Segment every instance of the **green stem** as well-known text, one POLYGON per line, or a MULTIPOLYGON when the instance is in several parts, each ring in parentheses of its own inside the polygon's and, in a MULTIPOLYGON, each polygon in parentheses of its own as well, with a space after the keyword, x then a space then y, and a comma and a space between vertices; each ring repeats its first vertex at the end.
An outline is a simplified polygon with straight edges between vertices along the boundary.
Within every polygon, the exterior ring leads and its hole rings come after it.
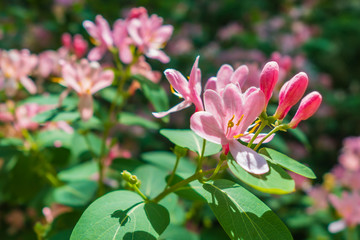
POLYGON ((262 121, 260 126, 254 135, 251 140, 248 144, 247 147, 251 147, 251 145, 252 145, 254 141, 264 128, 268 123, 268 122, 269 121, 265 120, 263 121, 262 121))
MULTIPOLYGON (((215 169, 209 169, 211 170, 197 172, 188 178, 181 181, 175 184, 169 188, 165 190, 157 196, 152 200, 153 202, 157 203, 171 193, 176 191, 177 189, 182 187, 190 183, 191 182, 196 180, 202 177, 204 175, 202 174, 207 174, 211 173, 215 171, 215 169)), ((221 166, 220 170, 226 169, 228 167, 227 165, 222 167, 221 166)))
POLYGON ((217 165, 214 171, 210 177, 206 178, 202 178, 202 182, 206 182, 211 180, 215 178, 220 170, 224 161, 225 160, 220 160, 217 165))
POLYGON ((142 193, 138 187, 134 184, 133 186, 132 184, 132 186, 136 193, 137 192, 145 201, 149 201, 149 199, 142 193))
POLYGON ((202 168, 203 161, 204 155, 206 145, 206 141, 204 138, 203 141, 202 150, 198 160, 198 164, 197 167, 196 172, 199 172, 202 168))
POLYGON ((177 169, 179 162, 179 161, 181 157, 177 155, 175 165, 171 174, 167 182, 167 184, 165 188, 165 189, 169 187, 175 175, 175 173, 177 169))
POLYGON ((280 130, 284 129, 284 126, 282 125, 280 125, 276 127, 271 131, 255 146, 254 151, 256 151, 266 139, 276 132, 280 130))

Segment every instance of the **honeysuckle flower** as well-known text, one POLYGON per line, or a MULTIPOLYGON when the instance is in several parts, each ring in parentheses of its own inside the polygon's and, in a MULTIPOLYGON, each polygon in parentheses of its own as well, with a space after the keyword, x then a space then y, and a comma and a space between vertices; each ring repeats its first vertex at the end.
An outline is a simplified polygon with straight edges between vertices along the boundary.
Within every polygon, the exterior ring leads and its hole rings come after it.
POLYGON ((230 83, 225 88, 221 95, 217 92, 210 89, 205 91, 204 98, 205 111, 195 112, 190 119, 190 126, 193 131, 201 137, 209 141, 222 145, 225 155, 230 151, 236 162, 248 172, 256 174, 263 174, 269 171, 269 167, 265 159, 253 150, 241 144, 237 139, 244 139, 249 140, 248 136, 258 125, 252 126, 252 130, 247 132, 250 126, 260 114, 264 108, 265 102, 265 98, 264 94, 260 89, 252 87, 243 93, 240 90, 235 84, 230 83))
POLYGON ((154 112, 153 115, 158 118, 164 117, 170 113, 176 112, 188 107, 194 104, 196 108, 196 111, 203 111, 203 104, 200 97, 201 91, 201 72, 198 66, 199 57, 197 57, 195 61, 190 74, 189 81, 186 80, 186 79, 181 73, 174 69, 168 69, 165 71, 165 75, 171 85, 171 89, 174 94, 179 97, 184 99, 184 101, 173 107, 167 111, 163 112, 154 112))
POLYGON ((169 25, 163 25, 163 19, 154 14, 149 17, 147 13, 141 10, 139 14, 130 14, 131 17, 128 22, 128 32, 130 36, 141 53, 144 53, 146 57, 159 60, 163 63, 168 63, 170 60, 168 56, 162 51, 160 49, 164 47, 164 46, 171 36, 173 31, 173 26, 169 25))
POLYGON ((130 45, 134 42, 132 40, 128 35, 128 29, 127 31, 128 22, 121 19, 119 19, 114 23, 113 30, 113 37, 114 45, 118 48, 119 52, 119 57, 121 61, 127 64, 131 63, 133 59, 133 57, 132 53, 130 49, 130 45))
POLYGON ((151 81, 155 83, 157 83, 160 81, 161 77, 161 73, 158 71, 152 71, 151 65, 145 61, 145 57, 144 56, 140 56, 137 62, 131 66, 130 70, 133 75, 137 74, 141 74, 142 75, 151 81))
POLYGON ((342 166, 346 169, 350 171, 360 171, 360 137, 347 137, 343 142, 343 146, 344 144, 343 150, 340 156, 339 157, 339 161, 342 166))
POLYGON ((320 210, 324 210, 324 209, 328 208, 328 196, 329 194, 325 188, 324 188, 320 185, 316 185, 307 191, 308 196, 311 198, 312 202, 312 206, 307 209, 307 212, 310 213, 310 214, 320 210))
POLYGON ((279 66, 276 62, 272 61, 267 63, 262 70, 260 76, 260 88, 263 92, 265 96, 265 102, 264 109, 266 109, 268 103, 272 95, 273 91, 278 79, 279 70, 279 66))
POLYGON ((38 63, 36 71, 36 75, 42 78, 46 78, 58 71, 59 67, 59 60, 60 60, 58 52, 49 50, 43 52, 38 55, 38 63))
POLYGON ((112 48, 113 46, 113 36, 110 27, 108 23, 101 15, 97 15, 94 23, 88 20, 84 21, 83 24, 84 27, 92 38, 96 46, 92 49, 90 51, 88 55, 88 59, 92 61, 96 61, 102 58, 105 53, 107 50, 112 48))
POLYGON ((37 90, 36 86, 32 80, 28 77, 31 73, 37 64, 37 55, 31 54, 29 50, 24 49, 22 50, 17 50, 1 51, 0 64, 0 89, 5 89, 6 96, 15 96, 16 92, 19 87, 20 82, 28 92, 32 94, 35 94, 37 90))
POLYGON ((274 117, 275 117, 281 120, 282 119, 286 116, 289 111, 302 97, 308 85, 308 78, 306 74, 307 73, 301 72, 297 74, 293 77, 293 78, 284 84, 281 89, 279 95, 279 103, 276 111, 274 115, 274 117))
POLYGON ((216 77, 211 77, 207 82, 205 89, 211 89, 217 92, 221 95, 226 86, 231 83, 236 85, 241 89, 245 82, 249 71, 248 67, 245 65, 243 65, 239 67, 234 71, 234 69, 229 65, 225 64, 220 67, 216 77))
POLYGON ((310 93, 304 97, 301 101, 298 109, 295 115, 289 124, 288 124, 290 128, 296 128, 299 123, 303 120, 305 120, 312 116, 317 110, 322 102, 322 98, 321 94, 315 91, 311 93, 310 93))
POLYGON ((106 87, 110 86, 113 80, 114 76, 113 71, 109 70, 103 70, 97 62, 89 62, 83 58, 79 64, 73 63, 65 63, 62 70, 62 76, 65 82, 66 86, 76 91, 79 96, 79 100, 78 107, 83 121, 87 121, 92 117, 93 113, 93 100, 92 95, 98 91, 106 87))
POLYGON ((355 227, 356 225, 360 224, 360 196, 358 192, 354 192, 350 193, 346 192, 343 192, 341 198, 333 194, 329 194, 329 200, 331 204, 332 204, 347 226, 351 227, 355 227))

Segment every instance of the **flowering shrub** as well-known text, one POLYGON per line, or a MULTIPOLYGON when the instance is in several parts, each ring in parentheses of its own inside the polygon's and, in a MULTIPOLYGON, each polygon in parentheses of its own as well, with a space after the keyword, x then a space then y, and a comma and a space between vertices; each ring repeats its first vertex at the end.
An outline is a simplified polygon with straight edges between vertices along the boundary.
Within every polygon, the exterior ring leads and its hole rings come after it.
MULTIPOLYGON (((290 73, 292 58, 274 52, 269 62, 263 61, 257 65, 245 64, 235 67, 223 63, 215 75, 204 81, 201 68, 201 56, 196 57, 189 76, 169 67, 164 74, 170 85, 170 91, 183 101, 170 108, 167 93, 159 83, 162 74, 152 69, 151 63, 166 65, 171 59, 163 49, 173 34, 173 26, 163 24, 163 19, 155 14, 149 15, 145 7, 132 8, 125 19, 117 19, 112 25, 100 14, 93 20, 86 20, 82 24, 89 36, 91 45, 81 35, 65 33, 61 36, 62 47, 57 50, 46 50, 36 55, 27 50, 1 50, 0 61, 1 99, 0 114, 3 130, 0 146, 3 150, 1 162, 5 193, 0 201, 26 205, 42 206, 41 213, 30 214, 37 223, 33 229, 39 239, 65 238, 79 239, 170 239, 176 235, 192 235, 185 210, 189 208, 196 212, 196 204, 206 204, 230 239, 293 239, 290 231, 277 215, 249 189, 277 195, 295 192, 295 182, 291 176, 315 179, 315 175, 309 167, 264 144, 272 142, 275 136, 293 129, 316 113, 322 101, 322 95, 316 91, 304 95, 308 87, 308 75, 301 71, 285 82, 290 73), (189 125, 189 129, 168 129, 169 115, 190 107, 191 116, 181 119, 189 125), (163 145, 171 143, 171 151, 149 151, 134 140, 136 135, 145 137, 148 145, 163 145), (71 228, 62 229, 62 222, 71 222, 71 228), (164 138, 160 140, 157 129, 164 138), (44 217, 39 221, 39 214, 44 217)), ((342 199, 332 194, 329 199, 337 210, 360 197, 355 194, 344 194, 342 199)), ((25 221, 22 211, 14 210, 7 220, 15 232, 23 226, 25 221), (12 220, 20 214, 18 223, 12 220)), ((345 223, 352 227, 357 224, 357 219, 348 219, 354 209, 342 212, 345 223)), ((228 39, 232 32, 242 31, 240 27, 232 27, 221 33, 222 39, 228 39)), ((72 3, 58 2, 63 7, 72 3)))

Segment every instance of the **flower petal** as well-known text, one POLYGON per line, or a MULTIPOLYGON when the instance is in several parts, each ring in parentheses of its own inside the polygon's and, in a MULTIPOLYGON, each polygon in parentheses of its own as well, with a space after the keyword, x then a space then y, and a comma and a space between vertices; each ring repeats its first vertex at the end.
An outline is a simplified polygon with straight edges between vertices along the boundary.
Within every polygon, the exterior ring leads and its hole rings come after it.
POLYGON ((225 64, 221 66, 217 74, 217 87, 218 91, 224 88, 230 83, 230 79, 234 71, 232 67, 229 65, 225 64))
POLYGON ((114 77, 114 74, 112 70, 107 70, 105 71, 104 71, 100 74, 99 79, 92 87, 91 90, 91 94, 93 94, 98 91, 102 89, 111 85, 113 81, 114 77))
POLYGON ((238 164, 247 171, 254 174, 263 174, 268 172, 269 171, 269 167, 265 159, 256 152, 253 150, 243 145, 236 140, 232 140, 234 141, 230 141, 230 151, 233 157, 238 164))
POLYGON ((223 145, 227 144, 228 142, 220 124, 212 114, 208 112, 202 111, 194 113, 190 119, 190 128, 197 134, 201 137, 211 142, 216 143, 223 145))
MULTIPOLYGON (((246 142, 250 142, 250 141, 254 135, 255 134, 248 134, 240 138, 240 140, 246 142)), ((268 134, 259 134, 256 138, 253 143, 256 144, 257 144, 268 134)), ((275 135, 274 133, 273 135, 272 135, 266 139, 263 143, 267 143, 271 141, 275 135)))
POLYGON ((174 69, 166 69, 164 73, 169 82, 173 87, 173 88, 181 94, 184 98, 189 96, 190 94, 189 88, 189 84, 188 82, 182 74, 178 71, 174 69))
POLYGON ((30 78, 26 77, 22 77, 21 79, 20 77, 20 81, 21 83, 30 94, 35 94, 37 92, 37 88, 35 84, 30 78))
POLYGON ((188 101, 184 101, 176 105, 167 111, 163 112, 153 112, 152 114, 157 118, 161 118, 171 113, 179 111, 188 107, 191 106, 192 103, 188 101))

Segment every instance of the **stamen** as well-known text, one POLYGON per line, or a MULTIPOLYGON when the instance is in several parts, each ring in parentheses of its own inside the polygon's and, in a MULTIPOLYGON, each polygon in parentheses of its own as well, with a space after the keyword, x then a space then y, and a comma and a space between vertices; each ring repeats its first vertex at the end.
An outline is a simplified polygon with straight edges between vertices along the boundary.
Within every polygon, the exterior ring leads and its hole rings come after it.
POLYGON ((248 133, 250 134, 253 133, 260 124, 261 123, 257 123, 248 133))
POLYGON ((235 138, 235 139, 241 137, 245 135, 243 134, 239 134, 232 137, 235 138))
POLYGON ((183 96, 177 92, 175 90, 171 84, 170 85, 170 89, 172 93, 180 98, 183 98, 183 96))
POLYGON ((235 116, 234 114, 233 116, 228 122, 228 128, 232 128, 234 125, 233 118, 234 120, 235 116))
POLYGON ((236 125, 236 126, 240 126, 239 125, 241 122, 244 116, 244 115, 243 113, 236 125))

